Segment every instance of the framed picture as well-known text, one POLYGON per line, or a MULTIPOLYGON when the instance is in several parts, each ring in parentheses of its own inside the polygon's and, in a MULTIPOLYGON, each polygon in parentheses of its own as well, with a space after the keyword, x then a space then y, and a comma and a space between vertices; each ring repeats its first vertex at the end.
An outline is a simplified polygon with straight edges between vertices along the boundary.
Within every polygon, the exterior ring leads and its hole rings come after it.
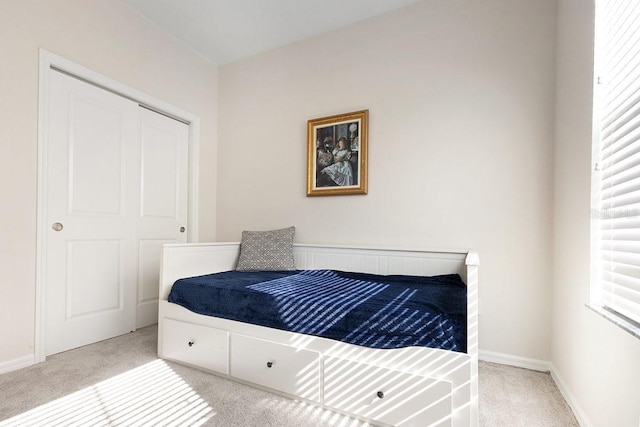
POLYGON ((309 120, 308 129, 307 196, 367 194, 367 162, 368 140, 368 110, 309 120))

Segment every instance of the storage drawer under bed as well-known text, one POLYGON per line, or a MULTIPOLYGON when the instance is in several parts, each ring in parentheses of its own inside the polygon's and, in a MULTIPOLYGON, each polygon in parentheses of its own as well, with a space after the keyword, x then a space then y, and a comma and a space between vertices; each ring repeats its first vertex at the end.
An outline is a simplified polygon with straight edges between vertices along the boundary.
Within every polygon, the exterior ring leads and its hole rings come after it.
POLYGON ((452 422, 451 418, 452 404, 452 384, 449 382, 344 359, 325 355, 324 362, 324 403, 329 407, 389 425, 398 426, 450 426, 452 422))
POLYGON ((320 354, 316 352, 242 335, 231 334, 231 375, 236 378, 306 399, 318 402, 320 401, 320 354))
POLYGON ((163 319, 163 338, 162 345, 163 357, 224 374, 228 374, 229 332, 218 329, 171 319, 163 319))

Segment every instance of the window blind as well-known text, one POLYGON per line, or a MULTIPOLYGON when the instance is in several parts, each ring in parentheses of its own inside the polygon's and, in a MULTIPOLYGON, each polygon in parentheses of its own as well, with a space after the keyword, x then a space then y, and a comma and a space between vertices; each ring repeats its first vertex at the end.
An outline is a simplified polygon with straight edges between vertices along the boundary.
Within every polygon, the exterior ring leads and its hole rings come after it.
POLYGON ((596 226, 594 230, 594 260, 597 264, 595 276, 598 297, 600 305, 640 324, 640 0, 600 0, 597 8, 599 50, 596 54, 598 65, 596 90, 599 96, 595 104, 597 123, 593 195, 596 226))

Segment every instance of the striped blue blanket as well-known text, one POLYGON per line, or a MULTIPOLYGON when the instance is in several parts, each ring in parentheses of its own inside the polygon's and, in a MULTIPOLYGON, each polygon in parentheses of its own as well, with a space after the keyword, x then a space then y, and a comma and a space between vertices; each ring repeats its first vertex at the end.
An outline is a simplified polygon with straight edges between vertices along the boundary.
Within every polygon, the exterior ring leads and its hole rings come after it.
POLYGON ((419 346, 466 352, 466 287, 458 275, 447 275, 427 277, 407 276, 387 276, 326 270, 305 270, 274 272, 241 272, 231 271, 177 280, 173 286, 168 300, 197 313, 305 334, 323 337, 362 346, 386 349, 419 346))

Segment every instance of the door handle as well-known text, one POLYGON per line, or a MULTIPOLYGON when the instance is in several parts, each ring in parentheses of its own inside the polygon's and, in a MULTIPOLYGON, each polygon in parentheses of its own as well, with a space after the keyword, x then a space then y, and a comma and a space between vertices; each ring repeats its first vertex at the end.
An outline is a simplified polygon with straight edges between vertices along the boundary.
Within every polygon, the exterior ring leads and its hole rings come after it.
POLYGON ((187 230, 186 229, 183 225, 182 228, 181 226, 179 230, 182 234, 183 233, 187 230))
POLYGON ((52 229, 57 232, 62 231, 64 227, 62 223, 58 222, 56 222, 52 224, 52 229))

